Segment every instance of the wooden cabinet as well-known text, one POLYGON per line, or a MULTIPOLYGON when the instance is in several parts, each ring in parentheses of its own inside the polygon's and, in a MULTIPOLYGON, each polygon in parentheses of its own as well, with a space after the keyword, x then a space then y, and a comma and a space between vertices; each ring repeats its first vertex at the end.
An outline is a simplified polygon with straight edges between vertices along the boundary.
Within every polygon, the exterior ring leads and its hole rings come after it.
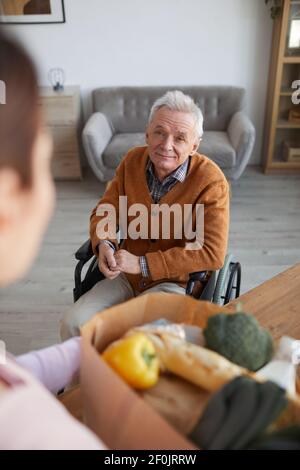
POLYGON ((300 120, 296 117, 300 112, 300 105, 292 104, 298 87, 298 99, 300 95, 299 91, 300 85, 296 86, 295 81, 300 80, 300 0, 282 0, 282 12, 274 21, 274 25, 271 64, 268 84, 268 94, 266 115, 264 151, 265 157, 265 172, 291 172, 300 171, 300 120))
POLYGON ((54 151, 52 163, 53 176, 57 180, 77 180, 82 178, 80 159, 80 151, 79 138, 81 110, 80 101, 80 88, 68 86, 61 92, 56 92, 49 88, 40 88, 40 104, 43 108, 44 113, 48 127, 53 137, 54 145, 54 151))

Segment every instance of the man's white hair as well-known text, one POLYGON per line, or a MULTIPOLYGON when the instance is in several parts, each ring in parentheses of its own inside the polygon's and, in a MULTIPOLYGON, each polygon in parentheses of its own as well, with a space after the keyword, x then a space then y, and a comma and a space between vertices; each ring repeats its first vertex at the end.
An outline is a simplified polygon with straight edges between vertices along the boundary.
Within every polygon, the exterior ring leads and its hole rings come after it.
POLYGON ((151 109, 149 117, 149 124, 153 119, 154 115, 160 108, 165 107, 171 110, 189 113, 193 115, 195 119, 196 129, 199 138, 203 137, 203 116, 202 112, 191 97, 185 94, 179 90, 169 91, 155 101, 151 109))

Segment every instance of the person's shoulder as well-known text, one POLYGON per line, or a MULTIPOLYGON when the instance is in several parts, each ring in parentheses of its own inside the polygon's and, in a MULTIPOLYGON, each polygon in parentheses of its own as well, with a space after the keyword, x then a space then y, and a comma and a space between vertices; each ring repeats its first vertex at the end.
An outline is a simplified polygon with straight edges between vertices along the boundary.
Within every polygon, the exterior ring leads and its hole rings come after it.
POLYGON ((199 177, 203 177, 207 184, 216 183, 225 184, 223 185, 228 186, 228 182, 223 172, 219 166, 213 161, 208 157, 202 154, 197 153, 193 155, 192 160, 193 167, 195 172, 199 174, 199 177))

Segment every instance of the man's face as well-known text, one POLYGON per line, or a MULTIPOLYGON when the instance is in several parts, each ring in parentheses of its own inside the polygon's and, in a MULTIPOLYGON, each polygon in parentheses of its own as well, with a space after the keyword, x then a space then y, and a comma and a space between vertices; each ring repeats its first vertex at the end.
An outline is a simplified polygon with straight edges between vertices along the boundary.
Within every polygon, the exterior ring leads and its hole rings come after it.
POLYGON ((175 170, 191 155, 196 152, 199 144, 199 139, 197 136, 195 120, 194 116, 189 113, 171 110, 166 107, 161 107, 155 114, 147 129, 146 136, 146 141, 148 145, 150 158, 155 168, 156 172, 159 177, 166 177, 175 170))

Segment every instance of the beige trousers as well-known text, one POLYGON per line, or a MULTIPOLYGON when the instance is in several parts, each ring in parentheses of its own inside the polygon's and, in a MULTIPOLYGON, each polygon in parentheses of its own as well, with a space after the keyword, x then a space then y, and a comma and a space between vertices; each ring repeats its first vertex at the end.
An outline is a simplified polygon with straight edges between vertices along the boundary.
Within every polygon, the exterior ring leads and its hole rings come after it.
POLYGON ((135 293, 123 272, 116 279, 112 280, 105 279, 96 284, 93 288, 79 299, 65 314, 61 322, 61 337, 63 341, 69 338, 80 334, 80 327, 84 324, 96 313, 112 306, 126 301, 138 295, 142 295, 148 293, 157 292, 174 293, 184 295, 186 289, 171 282, 165 282, 157 285, 152 288, 148 289, 141 294, 135 293))

